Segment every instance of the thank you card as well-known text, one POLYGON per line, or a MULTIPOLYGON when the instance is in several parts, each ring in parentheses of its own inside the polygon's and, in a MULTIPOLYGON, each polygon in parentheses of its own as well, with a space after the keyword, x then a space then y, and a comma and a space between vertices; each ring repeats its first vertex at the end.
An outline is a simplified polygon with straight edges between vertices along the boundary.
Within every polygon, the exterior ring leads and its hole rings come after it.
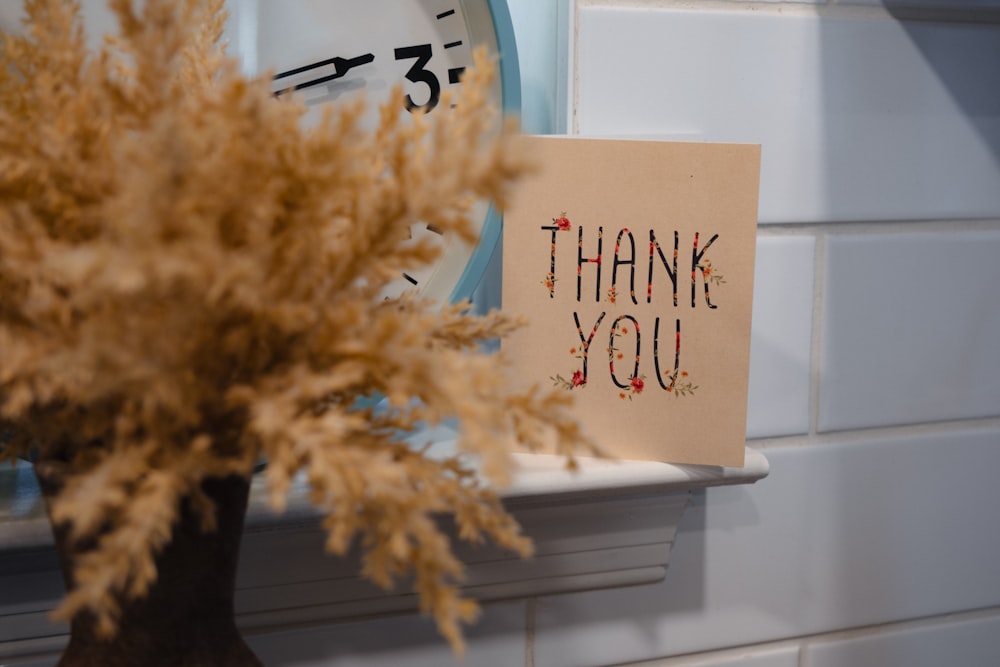
POLYGON ((573 394, 575 409, 591 437, 616 457, 695 464, 743 466, 760 156, 760 146, 554 137, 522 137, 525 151, 536 161, 537 171, 522 183, 504 214, 503 261, 503 310, 526 317, 528 324, 504 342, 504 353, 512 365, 512 383, 546 383, 573 394))

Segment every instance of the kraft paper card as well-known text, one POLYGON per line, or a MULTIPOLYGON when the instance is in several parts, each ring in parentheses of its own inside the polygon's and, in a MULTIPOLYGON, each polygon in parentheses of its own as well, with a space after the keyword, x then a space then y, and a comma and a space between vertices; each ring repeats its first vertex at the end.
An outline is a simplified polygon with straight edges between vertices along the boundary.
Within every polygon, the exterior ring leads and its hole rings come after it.
POLYGON ((548 383, 574 395, 576 413, 592 437, 609 453, 621 458, 727 466, 743 466, 760 156, 760 146, 523 136, 527 152, 539 164, 539 171, 521 183, 504 215, 502 309, 528 318, 528 324, 502 344, 516 383, 548 383))

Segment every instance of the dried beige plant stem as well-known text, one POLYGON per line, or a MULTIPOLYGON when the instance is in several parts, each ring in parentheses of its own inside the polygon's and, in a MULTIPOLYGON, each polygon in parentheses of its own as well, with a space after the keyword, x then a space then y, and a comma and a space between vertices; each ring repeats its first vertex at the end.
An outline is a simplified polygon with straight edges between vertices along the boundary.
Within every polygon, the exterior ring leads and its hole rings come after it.
POLYGON ((401 269, 431 262, 437 250, 427 244, 403 244, 410 225, 421 220, 449 233, 470 237, 470 201, 484 197, 502 203, 525 163, 496 132, 497 119, 485 101, 492 69, 481 54, 453 105, 442 103, 433 118, 401 115, 401 91, 386 104, 375 131, 364 130, 360 102, 329 111, 315 127, 304 128, 300 103, 273 98, 267 80, 246 80, 219 48, 222 0, 111 0, 121 31, 97 52, 88 53, 77 1, 27 0, 25 33, 3 37, 0 73, 0 402, 1 460, 32 455, 67 465, 71 475, 52 506, 53 519, 68 525, 74 538, 97 544, 76 566, 76 586, 57 610, 62 619, 88 609, 106 634, 113 634, 121 596, 142 596, 157 577, 153 557, 169 541, 182 498, 189 498, 211 530, 214 508, 199 486, 206 477, 249 474, 262 455, 273 506, 281 509, 292 478, 304 470, 335 554, 361 543, 364 574, 383 587, 411 574, 422 604, 454 646, 461 647, 460 623, 474 617, 476 605, 457 594, 463 570, 435 517, 450 513, 465 540, 490 540, 524 555, 531 547, 490 487, 509 479, 513 441, 531 446, 554 435, 565 452, 585 441, 566 409, 564 394, 537 390, 516 394, 503 380, 502 361, 478 346, 515 326, 505 315, 473 316, 462 306, 445 308, 406 297, 382 301, 381 290, 401 269), (406 444, 407 431, 448 420, 459 423, 458 454, 441 460, 406 444), (376 392, 385 398, 377 409, 358 402, 376 392))

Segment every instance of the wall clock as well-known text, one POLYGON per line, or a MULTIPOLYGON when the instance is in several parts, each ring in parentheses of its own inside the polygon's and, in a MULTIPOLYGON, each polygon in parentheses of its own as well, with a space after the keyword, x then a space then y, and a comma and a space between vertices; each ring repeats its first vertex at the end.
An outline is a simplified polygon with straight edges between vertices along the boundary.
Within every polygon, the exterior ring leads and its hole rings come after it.
MULTIPOLYGON (((444 91, 461 85, 461 74, 472 62, 473 50, 482 45, 498 60, 500 71, 491 92, 493 104, 507 114, 520 111, 520 80, 514 36, 506 0, 243 0, 235 5, 237 47, 249 74, 273 70, 275 94, 299 93, 312 108, 307 116, 318 113, 318 108, 363 93, 374 108, 397 83, 404 86, 406 108, 434 114, 444 91)), ((443 247, 442 255, 432 267, 405 273, 391 291, 414 290, 429 298, 454 301, 470 297, 480 280, 501 233, 501 218, 492 207, 482 204, 472 216, 479 233, 479 243, 471 245, 437 234, 423 225, 413 226, 413 236, 428 235, 443 247)))

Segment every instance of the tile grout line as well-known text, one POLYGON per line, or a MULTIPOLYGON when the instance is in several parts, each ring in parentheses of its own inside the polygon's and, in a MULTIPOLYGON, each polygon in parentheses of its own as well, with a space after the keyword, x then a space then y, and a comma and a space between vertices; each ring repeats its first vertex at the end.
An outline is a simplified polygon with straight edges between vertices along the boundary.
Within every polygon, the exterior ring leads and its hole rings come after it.
POLYGON ((809 427, 809 436, 815 437, 819 432, 819 419, 822 372, 822 335, 824 320, 823 308, 826 277, 826 259, 827 233, 822 231, 815 236, 814 259, 812 328, 810 340, 809 427))
POLYGON ((535 642, 537 603, 537 598, 532 597, 527 599, 525 607, 525 667, 535 667, 535 642))
POLYGON ((884 622, 802 636, 797 638, 803 650, 816 643, 833 642, 877 636, 914 629, 933 628, 982 620, 1000 618, 1000 606, 987 606, 912 618, 884 622))
POLYGON ((755 438, 747 440, 748 446, 763 451, 774 449, 833 444, 845 444, 923 435, 943 435, 976 431, 992 431, 1000 429, 1000 415, 984 417, 878 426, 845 430, 755 438))
POLYGON ((590 9, 629 9, 653 11, 683 11, 743 13, 750 16, 773 15, 794 17, 847 18, 881 20, 994 25, 1000 22, 1000 10, 989 7, 963 6, 955 7, 943 2, 936 6, 925 6, 913 5, 888 8, 883 5, 861 4, 850 2, 825 2, 784 1, 780 2, 735 0, 579 0, 580 6, 590 9))
POLYGON ((573 32, 574 0, 554 0, 556 7, 557 52, 554 71, 556 90, 553 113, 552 133, 556 135, 572 135, 572 119, 574 104, 574 90, 573 77, 575 66, 575 56, 574 52, 575 38, 573 32))
POLYGON ((812 644, 849 640, 906 631, 912 629, 931 628, 988 619, 1000 619, 1000 606, 987 606, 978 608, 852 627, 749 643, 720 647, 677 655, 670 655, 623 663, 615 663, 613 667, 682 667, 689 665, 701 667, 708 661, 723 661, 751 656, 755 653, 793 647, 798 650, 798 667, 809 667, 808 649, 812 644))
POLYGON ((859 235, 876 235, 892 233, 909 234, 932 233, 979 232, 991 232, 1000 231, 1000 219, 996 218, 962 219, 905 220, 833 221, 794 223, 758 223, 757 230, 758 236, 771 238, 791 237, 816 234, 823 232, 829 233, 859 235))
POLYGON ((580 132, 579 123, 579 45, 580 41, 579 36, 579 0, 569 0, 571 13, 570 22, 572 45, 572 64, 568 76, 572 77, 572 88, 571 133, 578 136, 580 132))
POLYGON ((796 641, 798 649, 797 661, 798 667, 809 667, 809 652, 806 650, 808 646, 808 640, 800 639, 796 641))

